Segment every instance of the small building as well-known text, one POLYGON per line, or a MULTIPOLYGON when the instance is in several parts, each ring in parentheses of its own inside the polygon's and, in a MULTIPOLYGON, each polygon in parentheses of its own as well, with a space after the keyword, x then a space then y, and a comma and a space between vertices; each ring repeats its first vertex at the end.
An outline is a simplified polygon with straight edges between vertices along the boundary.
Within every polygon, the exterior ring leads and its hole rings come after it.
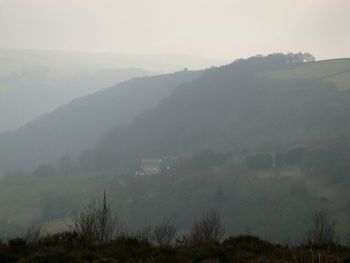
POLYGON ((140 160, 140 164, 139 169, 135 174, 137 176, 152 175, 156 175, 161 173, 165 175, 172 175, 175 171, 176 166, 177 162, 177 157, 171 157, 167 156, 162 158, 156 159, 147 159, 145 158, 140 160))
POLYGON ((136 175, 155 175, 160 173, 161 171, 162 163, 162 159, 141 159, 140 170, 141 171, 136 172, 136 175))

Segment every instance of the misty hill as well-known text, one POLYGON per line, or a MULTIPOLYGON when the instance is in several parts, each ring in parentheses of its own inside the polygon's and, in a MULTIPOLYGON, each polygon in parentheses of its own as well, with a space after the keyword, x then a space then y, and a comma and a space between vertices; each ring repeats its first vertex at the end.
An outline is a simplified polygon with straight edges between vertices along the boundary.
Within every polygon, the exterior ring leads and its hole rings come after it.
MULTIPOLYGON (((59 228, 72 211, 78 210, 89 197, 101 195, 104 190, 108 192, 119 217, 133 228, 149 222, 156 223, 171 219, 178 224, 179 231, 189 231, 192 221, 209 208, 217 208, 226 219, 225 224, 231 234, 255 234, 270 240, 288 243, 301 242, 308 228, 310 214, 317 208, 328 208, 342 234, 348 229, 349 169, 350 94, 331 83, 320 79, 273 79, 265 77, 269 72, 296 67, 313 66, 320 62, 305 62, 304 56, 275 54, 265 57, 257 57, 237 61, 229 65, 200 72, 181 72, 171 75, 135 79, 122 84, 130 88, 134 82, 137 93, 157 82, 163 88, 178 76, 188 76, 188 80, 177 86, 152 107, 147 107, 134 118, 124 122, 123 127, 115 127, 100 138, 95 148, 84 152, 76 159, 60 158, 56 165, 40 167, 26 176, 18 176, 14 173, 1 179, 1 214, 7 215, 4 228, 11 229, 18 225, 45 224, 51 229, 59 228), (172 177, 166 171, 156 175, 134 176, 142 158, 159 158, 169 155, 178 157, 172 177), (269 165, 257 168, 252 160, 258 157, 271 158, 269 165), (278 156, 284 156, 279 164, 272 165, 272 156, 276 160, 278 156), (291 162, 293 155, 300 158, 299 163, 291 162)), ((107 96, 111 103, 122 104, 119 92, 113 98, 107 96)), ((32 133, 40 140, 42 127, 38 126, 32 133)), ((99 119, 89 111, 90 119, 99 119)), ((87 129, 79 126, 79 134, 87 129)), ((106 93, 111 94, 113 89, 106 89, 106 93)), ((63 116, 74 116, 70 111, 63 116)), ((30 156, 27 150, 23 158, 30 156)), ((70 105, 67 109, 77 110, 70 105)))
POLYGON ((249 153, 284 150, 290 147, 306 144, 327 138, 346 135, 349 129, 349 93, 343 91, 333 83, 320 78, 320 74, 308 74, 308 78, 303 77, 286 79, 282 74, 280 78, 271 78, 271 74, 299 69, 322 69, 322 76, 328 76, 347 71, 348 60, 333 60, 318 62, 305 62, 306 58, 295 55, 276 54, 265 57, 255 57, 245 60, 239 60, 226 66, 205 70, 202 75, 198 72, 182 72, 174 74, 148 78, 140 78, 75 101, 38 120, 0 138, 3 170, 10 169, 33 168, 40 164, 52 163, 62 154, 76 155, 79 151, 92 147, 102 134, 107 133, 99 142, 94 152, 96 168, 108 169, 128 164, 136 165, 141 158, 188 154, 195 153, 204 149, 234 152, 238 157, 249 153), (121 87, 133 92, 123 94, 121 87))
POLYGON ((87 148, 93 147, 98 138, 114 127, 121 127, 126 125, 136 116, 144 111, 148 108, 154 106, 162 99, 170 95, 175 88, 198 77, 202 73, 198 72, 184 71, 173 74, 139 78, 128 81, 87 96, 77 99, 68 104, 61 107, 49 114, 44 115, 21 128, 15 130, 4 134, 0 137, 0 166, 2 170, 27 169, 33 168, 41 164, 50 163, 54 161, 63 154, 67 154, 74 155, 87 148))
MULTIPOLYGON (((319 141, 330 138, 348 136, 350 129, 350 96, 348 92, 339 90, 335 85, 328 81, 313 77, 297 79, 275 79, 263 77, 269 72, 285 69, 312 66, 319 62, 311 62, 293 61, 293 57, 275 54, 265 57, 256 57, 245 60, 240 60, 226 66, 208 70, 198 79, 175 90, 173 94, 161 101, 156 108, 151 109, 136 118, 128 127, 111 132, 99 141, 96 151, 97 164, 105 168, 115 168, 130 163, 136 164, 141 158, 156 158, 168 155, 175 155, 192 154, 205 149, 211 149, 217 151, 229 151, 239 156, 259 152, 274 152, 319 141)), ((329 73, 334 75, 334 70, 330 66, 329 73)), ((332 65, 333 61, 323 62, 332 65)))
POLYGON ((142 76, 179 71, 186 67, 192 70, 205 68, 226 63, 219 59, 207 58, 192 56, 125 54, 103 53, 52 50, 28 50, 0 49, 0 133, 8 130, 17 128, 45 113, 50 112, 75 98, 86 95, 129 79, 142 76))
POLYGON ((67 103, 75 98, 87 95, 120 82, 136 77, 152 74, 140 69, 104 69, 88 72, 81 72, 72 74, 60 75, 52 67, 30 67, 21 71, 2 75, 0 73, 0 133, 9 130, 17 128, 45 113, 53 111, 56 108, 67 103))

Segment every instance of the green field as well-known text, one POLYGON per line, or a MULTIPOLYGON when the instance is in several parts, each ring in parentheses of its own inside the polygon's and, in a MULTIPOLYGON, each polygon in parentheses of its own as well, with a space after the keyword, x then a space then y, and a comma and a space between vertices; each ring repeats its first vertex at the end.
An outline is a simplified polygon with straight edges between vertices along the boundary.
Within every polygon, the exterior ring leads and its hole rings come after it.
POLYGON ((71 200, 76 200, 77 203, 82 202, 90 197, 95 193, 99 191, 103 192, 104 185, 108 185, 108 181, 112 179, 107 176, 101 176, 95 175, 83 176, 38 177, 27 176, 19 177, 5 177, 0 180, 0 215, 6 215, 5 219, 13 223, 23 225, 31 224, 40 214, 41 210, 41 200, 49 195, 57 199, 58 197, 62 202, 66 197, 67 203, 71 200))
POLYGON ((329 81, 336 85, 338 89, 343 90, 350 90, 350 58, 346 58, 342 59, 336 59, 319 61, 300 64, 292 65, 286 69, 269 72, 263 75, 274 79, 320 79, 324 80, 329 81))
POLYGON ((305 176, 304 172, 297 168, 287 168, 283 170, 255 171, 244 171, 240 174, 232 174, 231 169, 225 170, 230 164, 198 174, 171 176, 123 177, 110 174, 40 177, 26 176, 7 177, 0 179, 0 219, 17 225, 24 229, 35 224, 42 224, 46 230, 53 231, 61 230, 74 211, 81 209, 93 197, 100 197, 105 189, 116 213, 123 222, 132 228, 141 225, 145 222, 157 223, 166 219, 171 219, 182 227, 193 220, 193 216, 201 214, 208 206, 225 207, 222 211, 229 231, 237 232, 244 231, 244 224, 252 226, 255 233, 264 237, 278 240, 284 238, 279 234, 285 231, 284 227, 292 223, 295 230, 301 229, 298 235, 302 235, 306 222, 313 207, 318 207, 321 201, 326 207, 332 205, 332 212, 340 229, 345 229, 348 224, 346 202, 348 195, 340 185, 331 185, 319 178, 305 176), (257 225, 256 218, 264 218, 269 223, 259 222, 257 225), (264 200, 269 206, 261 206, 261 202, 256 200, 264 200), (267 226, 274 226, 275 232, 267 226), (236 209, 240 209, 240 214, 235 213, 236 209), (280 217, 276 219, 276 212, 280 217), (276 197, 279 201, 275 202, 276 197))

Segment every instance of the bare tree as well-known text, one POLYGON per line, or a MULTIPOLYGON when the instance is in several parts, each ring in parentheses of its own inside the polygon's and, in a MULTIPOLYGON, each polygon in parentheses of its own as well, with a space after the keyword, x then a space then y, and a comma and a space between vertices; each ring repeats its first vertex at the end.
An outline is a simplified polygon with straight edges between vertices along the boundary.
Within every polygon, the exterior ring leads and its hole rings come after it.
POLYGON ((190 243, 194 244, 211 241, 220 241, 223 236, 225 231, 223 223, 220 214, 215 210, 210 210, 209 212, 204 215, 198 220, 197 219, 192 227, 190 235, 189 240, 190 243))
POLYGON ((83 206, 82 210, 77 213, 73 214, 71 225, 72 231, 77 233, 84 241, 88 242, 92 242, 92 241, 97 239, 95 231, 96 223, 96 201, 95 199, 91 199, 88 204, 84 207, 83 206))
POLYGON ((110 241, 114 237, 120 233, 121 229, 118 219, 114 214, 110 203, 107 199, 106 192, 104 193, 102 201, 98 201, 95 199, 93 199, 78 213, 74 215, 73 214, 71 226, 72 230, 76 232, 84 241, 89 242, 94 242, 101 243, 110 241))
POLYGON ((158 225, 155 226, 152 232, 152 240, 154 244, 162 246, 170 246, 173 241, 176 235, 177 230, 176 227, 170 224, 169 221, 164 221, 158 225))
POLYGON ((348 247, 350 246, 350 233, 346 233, 344 236, 343 244, 348 247))
POLYGON ((130 236, 138 240, 143 241, 151 242, 152 240, 152 230, 153 230, 151 225, 146 223, 137 229, 136 230, 133 235, 130 236))
POLYGON ((338 240, 338 235, 337 237, 335 222, 330 219, 328 214, 326 210, 322 209, 323 210, 316 210, 313 212, 312 219, 312 226, 311 230, 307 233, 307 239, 306 241, 311 244, 317 244, 319 245, 331 243, 336 243, 338 240))
POLYGON ((117 224, 117 219, 113 214, 113 213, 110 202, 107 199, 106 192, 104 191, 103 199, 101 204, 97 207, 97 227, 98 241, 102 242, 111 240, 116 231, 118 223, 117 224))
POLYGON ((27 243, 36 243, 40 241, 45 235, 46 234, 42 226, 38 225, 34 225, 27 229, 27 230, 24 235, 23 239, 26 240, 27 243))

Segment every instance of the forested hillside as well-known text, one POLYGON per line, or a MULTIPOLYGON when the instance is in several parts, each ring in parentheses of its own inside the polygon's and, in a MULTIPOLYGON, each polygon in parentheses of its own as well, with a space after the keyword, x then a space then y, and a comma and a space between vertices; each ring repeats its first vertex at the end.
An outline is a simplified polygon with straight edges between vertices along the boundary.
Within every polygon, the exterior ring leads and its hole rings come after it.
POLYGON ((51 113, 45 115, 29 123, 23 127, 4 134, 0 136, 0 171, 4 171, 24 169, 32 169, 41 164, 52 163, 62 155, 66 154, 74 156, 83 150, 93 147, 98 138, 114 127, 122 127, 131 122, 133 118, 147 109, 155 105, 164 98, 170 95, 175 88, 198 77, 201 73, 199 72, 185 71, 172 74, 149 77, 137 78, 103 90, 87 96, 76 99, 70 103, 62 106, 51 113))
POLYGON ((0 64, 0 134, 10 130, 23 126, 28 122, 37 118, 41 115, 52 111, 63 104, 65 104, 76 98, 88 95, 102 89, 133 78, 153 74, 144 70, 132 68, 126 69, 103 69, 89 72, 65 73, 60 73, 52 67, 30 67, 11 73, 2 73, 0 64))
POLYGON ((238 61, 224 67, 208 70, 198 79, 176 89, 172 95, 162 100, 156 108, 151 109, 140 115, 128 126, 122 129, 116 129, 100 140, 96 148, 98 161, 98 165, 105 168, 117 167, 128 162, 136 162, 142 158, 158 158, 168 155, 178 155, 195 153, 204 149, 211 149, 217 151, 229 151, 238 156, 260 152, 272 152, 283 151, 289 148, 311 144, 325 139, 348 136, 350 129, 350 92, 342 91, 330 82, 312 78, 306 79, 273 79, 261 77, 262 73, 296 64, 303 68, 305 64, 315 62, 290 62, 291 58, 281 55, 273 55, 266 57, 257 57, 246 60, 238 61))

